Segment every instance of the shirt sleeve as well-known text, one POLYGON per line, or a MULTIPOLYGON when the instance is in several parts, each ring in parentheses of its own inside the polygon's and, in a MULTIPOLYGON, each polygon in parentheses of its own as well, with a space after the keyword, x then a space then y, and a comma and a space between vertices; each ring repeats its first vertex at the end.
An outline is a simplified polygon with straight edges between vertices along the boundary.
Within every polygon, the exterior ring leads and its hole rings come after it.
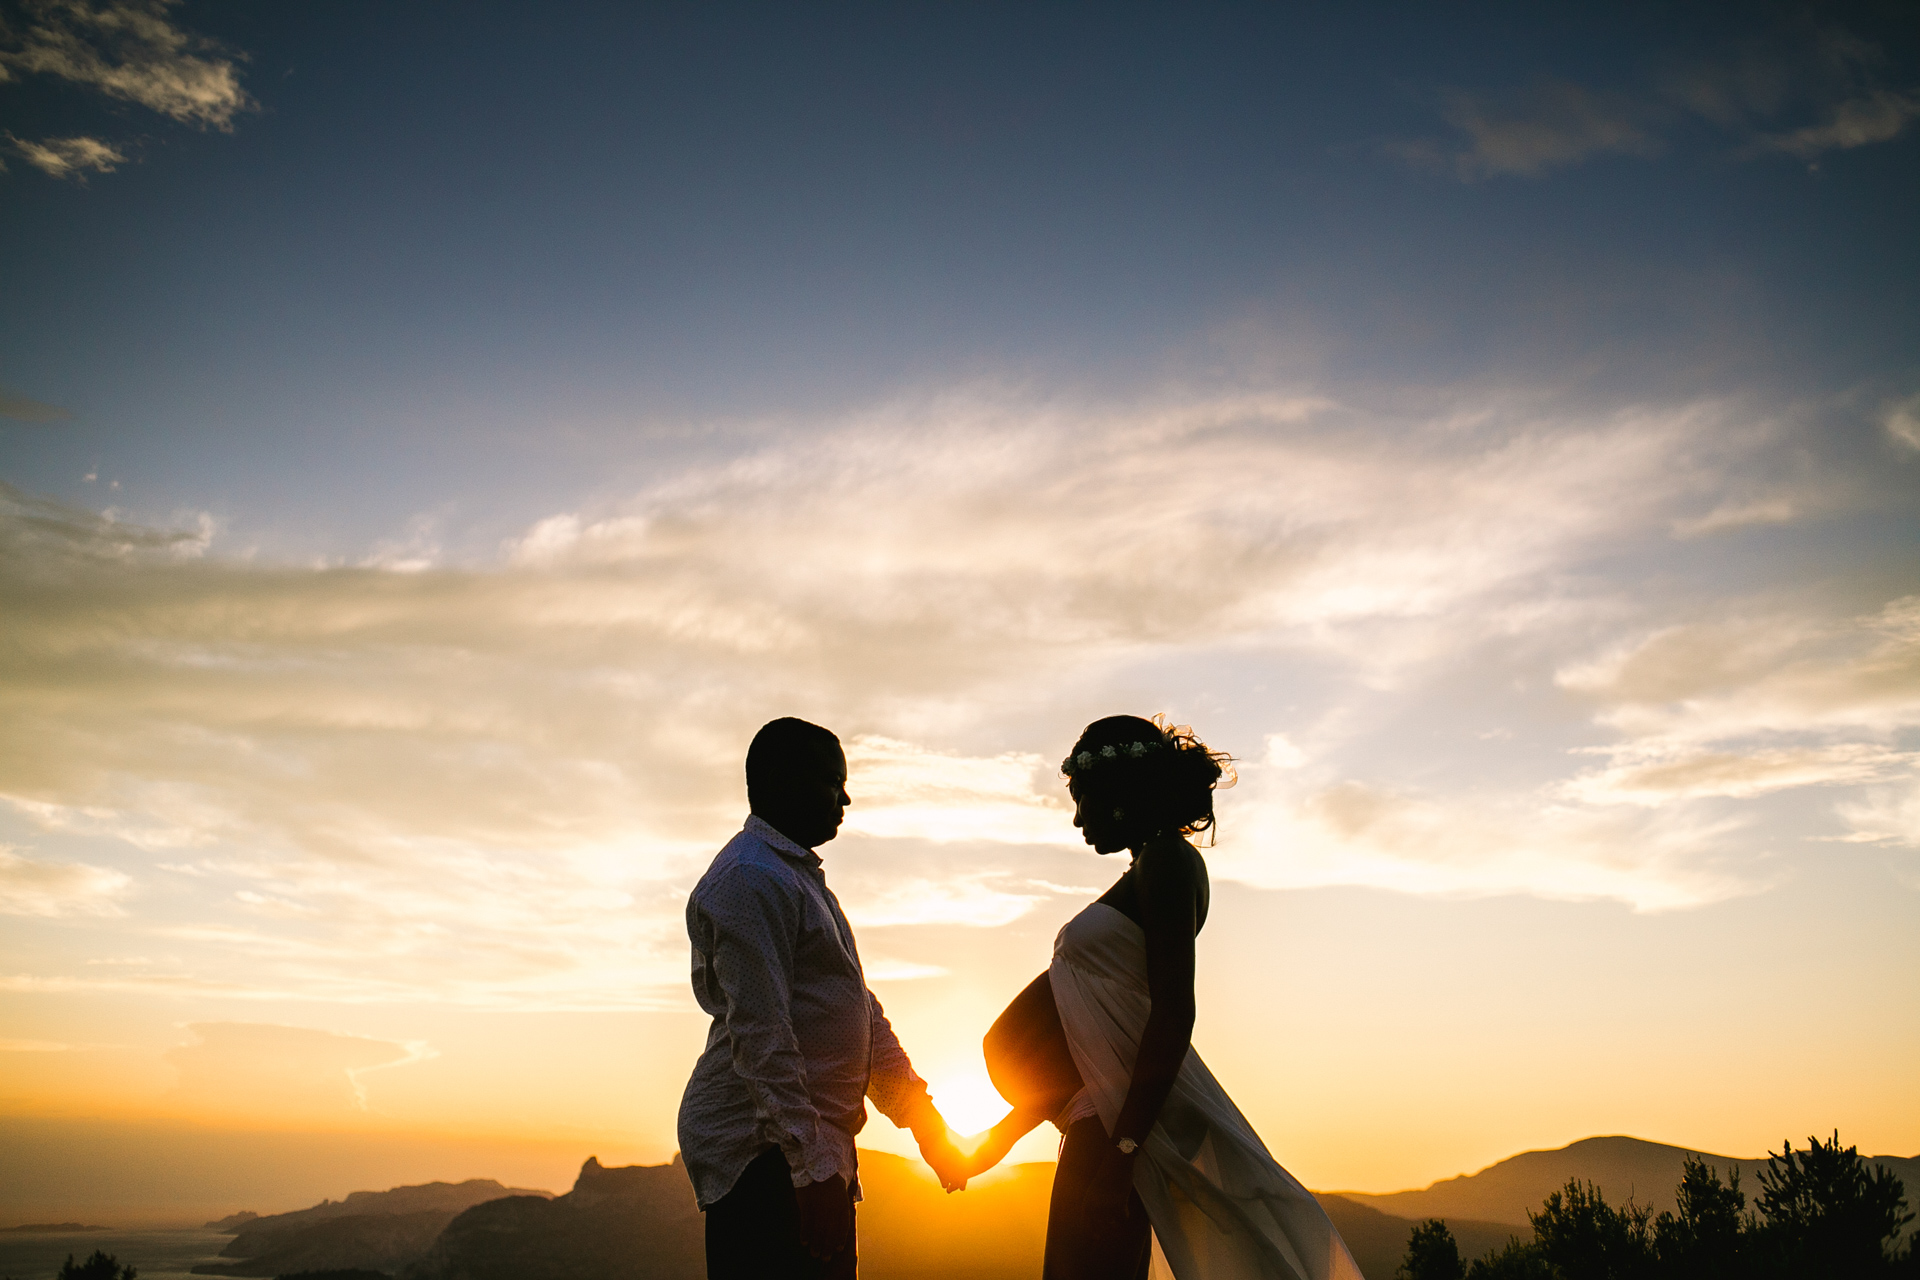
POLYGON ((823 1139, 822 1123, 808 1093, 806 1067, 791 1021, 794 950, 802 909, 792 892, 760 869, 740 865, 710 884, 704 904, 713 974, 722 995, 734 1070, 745 1086, 762 1121, 764 1138, 783 1149, 796 1187, 828 1179, 840 1171, 838 1148, 823 1139))
POLYGON ((918 1076, 892 1028, 877 997, 867 991, 871 1014, 871 1066, 866 1096, 896 1127, 909 1128, 921 1110, 930 1101, 926 1082, 918 1076))

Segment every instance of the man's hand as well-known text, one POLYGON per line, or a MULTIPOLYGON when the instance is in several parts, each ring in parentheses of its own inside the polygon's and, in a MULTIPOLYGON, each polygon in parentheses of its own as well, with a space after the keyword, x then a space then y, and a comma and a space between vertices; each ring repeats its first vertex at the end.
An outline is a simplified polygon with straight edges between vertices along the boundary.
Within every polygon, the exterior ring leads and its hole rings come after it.
POLYGON ((796 1188, 802 1244, 813 1257, 824 1260, 835 1256, 845 1245, 853 1223, 852 1203, 846 1183, 840 1175, 834 1174, 831 1178, 796 1188))
POLYGON ((943 1119, 935 1125, 918 1127, 914 1131, 922 1157, 935 1172, 945 1190, 949 1193, 965 1189, 969 1175, 967 1158, 961 1153, 954 1141, 954 1135, 943 1119))
POLYGON ((913 1133, 923 1158, 934 1171, 947 1193, 965 1189, 968 1178, 967 1159, 956 1146, 953 1132, 930 1098, 922 1097, 904 1125, 913 1133))

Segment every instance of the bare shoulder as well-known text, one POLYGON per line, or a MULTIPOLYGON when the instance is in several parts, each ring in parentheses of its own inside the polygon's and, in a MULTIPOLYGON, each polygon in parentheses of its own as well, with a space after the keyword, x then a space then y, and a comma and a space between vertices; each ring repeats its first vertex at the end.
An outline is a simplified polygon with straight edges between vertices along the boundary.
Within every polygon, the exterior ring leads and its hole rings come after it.
POLYGON ((1141 875, 1154 884, 1167 887, 1185 886, 1197 889, 1207 884, 1207 869, 1203 858, 1189 842, 1177 834, 1164 833, 1149 838, 1138 850, 1136 864, 1141 875))

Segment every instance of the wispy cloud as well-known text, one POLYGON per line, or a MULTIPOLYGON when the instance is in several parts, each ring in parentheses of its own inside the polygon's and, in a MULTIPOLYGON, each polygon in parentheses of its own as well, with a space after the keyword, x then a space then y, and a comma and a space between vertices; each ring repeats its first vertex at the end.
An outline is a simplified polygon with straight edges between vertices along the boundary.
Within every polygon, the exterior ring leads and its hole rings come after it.
MULTIPOLYGON (((36 76, 59 79, 114 100, 140 105, 176 122, 198 128, 231 132, 236 116, 257 106, 241 85, 237 63, 245 57, 178 26, 170 17, 179 0, 23 0, 19 24, 0 23, 0 83, 36 76)), ((85 182, 86 175, 112 173, 129 159, 125 144, 82 133, 28 139, 6 134, 12 152, 51 177, 85 182)))
POLYGON ((53 177, 83 179, 87 173, 109 173, 126 160, 126 156, 117 148, 98 139, 84 136, 45 139, 39 142, 24 140, 8 134, 8 139, 14 151, 30 164, 53 177))
POLYGON ((860 803, 847 814, 847 831, 886 838, 910 838, 943 842, 979 840, 1014 843, 1079 845, 1080 837, 1070 824, 1071 812, 1053 778, 1058 766, 1032 754, 1012 753, 988 759, 966 757, 876 735, 861 736, 847 745, 849 769, 859 777, 860 803), (1049 785, 1043 791, 1033 784, 1042 777, 1049 785))
POLYGON ((0 913, 25 916, 118 915, 124 914, 116 899, 129 887, 129 877, 115 870, 87 865, 36 860, 10 849, 0 848, 0 913))
MULTIPOLYGON (((1838 807, 1839 814, 1851 829, 1850 841, 1891 844, 1920 849, 1920 778, 1903 786, 1875 788, 1858 799, 1842 802, 1838 807)), ((1920 868, 1909 873, 1908 881, 1920 889, 1920 868)))
POLYGON ((1886 405, 1881 418, 1883 427, 1892 440, 1911 449, 1920 450, 1920 393, 1886 405))
POLYGON ((1568 781, 1566 793, 1590 803, 1627 803, 1656 806, 1707 796, 1745 797, 1806 786, 1853 786, 1914 776, 1920 754, 1892 746, 1901 733, 1920 728, 1920 597, 1905 597, 1866 617, 1832 621, 1764 614, 1672 627, 1560 672, 1561 685, 1600 701, 1599 722, 1621 732, 1621 742, 1595 751, 1611 763, 1568 781))
POLYGON ((1729 139, 1738 155, 1788 154, 1812 163, 1825 153, 1885 143, 1899 137, 1920 113, 1920 90, 1890 86, 1880 80, 1886 59, 1878 47, 1836 28, 1809 30, 1791 22, 1722 55, 1671 67, 1651 81, 1606 90, 1547 75, 1512 89, 1452 89, 1440 94, 1440 115, 1457 133, 1452 140, 1425 138, 1389 143, 1386 152, 1414 166, 1474 181, 1504 176, 1537 177, 1606 155, 1655 156, 1668 149, 1691 126, 1707 125, 1729 139))
POLYGON ((1639 745, 1606 751, 1615 763, 1603 771, 1581 775, 1567 784, 1567 794, 1590 803, 1629 802, 1656 806, 1682 800, 1710 797, 1746 798, 1786 789, 1810 786, 1851 786, 1910 773, 1920 761, 1920 754, 1895 751, 1869 744, 1845 743, 1787 748, 1755 748, 1748 751, 1682 751, 1639 745))
POLYGON ((178 0, 116 0, 96 5, 83 0, 25 0, 25 22, 8 33, 0 54, 0 76, 49 75, 95 90, 110 97, 138 104, 183 123, 230 130, 235 115, 253 106, 241 85, 232 54, 172 23, 169 14, 178 0))
POLYGON ((244 1022, 189 1023, 195 1042, 166 1052, 165 1058, 178 1071, 178 1083, 165 1100, 172 1107, 221 1118, 263 1116, 317 1120, 345 1117, 368 1110, 363 1078, 368 1072, 408 1065, 436 1056, 425 1043, 404 1044, 304 1027, 244 1022))
POLYGON ((26 422, 43 423, 72 420, 73 415, 70 410, 33 399, 9 388, 0 386, 0 417, 26 422))
POLYGON ((1650 156, 1661 150, 1661 142, 1648 130, 1645 105, 1625 96, 1603 94, 1566 80, 1547 78, 1506 96, 1458 91, 1447 95, 1444 117, 1466 136, 1466 146, 1449 152, 1429 152, 1447 163, 1459 178, 1468 181, 1501 175, 1536 176, 1606 153, 1650 156))
POLYGON ((1847 150, 1889 141, 1899 136, 1920 113, 1920 94, 1900 93, 1883 89, 1835 104, 1823 122, 1763 137, 1763 145, 1809 161, 1828 151, 1847 150))
POLYGON ((1456 794, 1354 781, 1275 779, 1254 773, 1245 803, 1236 809, 1227 834, 1208 856, 1216 875, 1275 889, 1359 884, 1401 892, 1465 896, 1510 893, 1571 900, 1609 899, 1648 911, 1694 907, 1765 888, 1776 872, 1764 862, 1741 856, 1738 820, 1680 813, 1643 817, 1570 804, 1549 794, 1523 790, 1504 794, 1491 787, 1456 794))
POLYGON ((1881 734, 1920 724, 1920 595, 1896 599, 1872 615, 1831 621, 1787 614, 1752 614, 1668 628, 1561 671, 1560 684, 1604 702, 1600 720, 1648 744, 1684 749, 1747 735, 1806 732, 1881 734))

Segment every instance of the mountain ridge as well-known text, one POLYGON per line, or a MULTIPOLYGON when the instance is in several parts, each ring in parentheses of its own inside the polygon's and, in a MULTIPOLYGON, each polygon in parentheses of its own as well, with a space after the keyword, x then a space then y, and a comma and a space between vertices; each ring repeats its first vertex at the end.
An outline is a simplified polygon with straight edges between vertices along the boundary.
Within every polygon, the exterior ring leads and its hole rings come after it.
MULTIPOLYGON (((227 1255, 239 1260, 194 1268, 198 1273, 267 1277, 302 1271, 372 1269, 409 1280, 574 1280, 589 1273, 603 1280, 697 1280, 704 1273, 703 1223, 679 1156, 667 1165, 608 1167, 589 1157, 568 1193, 517 1192, 489 1179, 357 1193, 292 1213, 240 1223, 227 1255), (412 1207, 414 1212, 355 1212, 412 1207)), ((1476 1172, 1396 1193, 1315 1192, 1369 1280, 1391 1280, 1418 1221, 1442 1217, 1468 1258, 1532 1235, 1525 1212, 1570 1180, 1594 1183, 1613 1204, 1632 1198, 1657 1210, 1669 1205, 1688 1149, 1620 1135, 1583 1139, 1560 1148, 1523 1152, 1476 1172)), ((927 1170, 904 1157, 862 1149, 861 1179, 866 1195, 858 1213, 862 1273, 870 1280, 1027 1280, 1039 1270, 1054 1166, 1048 1162, 1005 1166, 981 1178, 964 1194, 947 1196, 927 1170)), ((1920 1158, 1874 1157, 1908 1185, 1920 1194, 1920 1158)), ((1737 1168, 1750 1194, 1758 1161, 1703 1154, 1725 1174, 1737 1168)))
MULTIPOLYGON (((1766 1168, 1766 1158, 1730 1157, 1623 1135, 1584 1137, 1561 1148, 1532 1150, 1510 1156, 1480 1170, 1437 1181, 1426 1187, 1389 1193, 1326 1192, 1404 1219, 1464 1217, 1505 1224, 1524 1230, 1529 1227, 1527 1210, 1536 1210, 1547 1195, 1573 1180, 1592 1183, 1615 1205, 1631 1199, 1658 1212, 1674 1208, 1674 1189, 1680 1181, 1685 1158, 1691 1154, 1718 1168, 1724 1180, 1736 1170, 1751 1203, 1759 1170, 1766 1168)), ((1910 1196, 1920 1195, 1920 1157, 1873 1156, 1866 1159, 1892 1171, 1909 1189, 1910 1196)))

